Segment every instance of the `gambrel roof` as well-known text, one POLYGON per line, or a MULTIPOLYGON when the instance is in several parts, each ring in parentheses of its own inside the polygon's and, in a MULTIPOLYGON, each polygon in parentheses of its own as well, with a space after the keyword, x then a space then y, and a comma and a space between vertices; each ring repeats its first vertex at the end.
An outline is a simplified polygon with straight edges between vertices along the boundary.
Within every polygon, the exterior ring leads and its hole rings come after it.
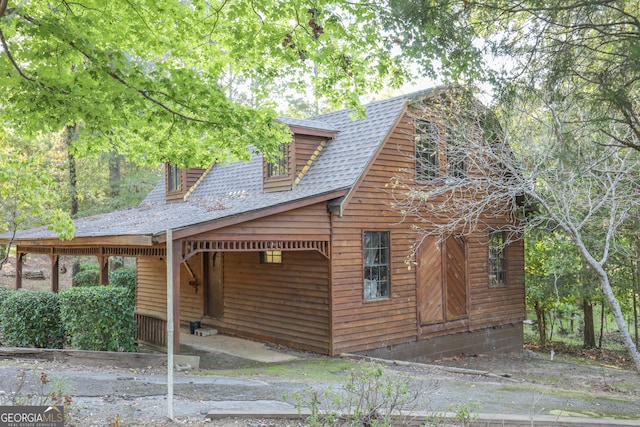
MULTIPOLYGON (((181 202, 167 202, 165 198, 165 183, 162 179, 139 206, 132 208, 75 220, 75 238, 98 238, 110 236, 146 236, 152 239, 165 234, 166 229, 180 230, 200 224, 211 223, 225 219, 242 217, 250 213, 278 209, 286 210, 290 207, 331 200, 344 196, 357 182, 401 115, 408 101, 417 97, 429 95, 433 89, 366 104, 366 118, 352 119, 353 111, 343 110, 306 119, 280 118, 281 122, 293 126, 336 133, 336 137, 328 142, 316 160, 294 189, 286 191, 263 192, 263 160, 260 154, 254 155, 250 161, 215 166, 211 168, 181 202)), ((25 240, 56 239, 56 234, 45 227, 18 232, 16 242, 25 240)))

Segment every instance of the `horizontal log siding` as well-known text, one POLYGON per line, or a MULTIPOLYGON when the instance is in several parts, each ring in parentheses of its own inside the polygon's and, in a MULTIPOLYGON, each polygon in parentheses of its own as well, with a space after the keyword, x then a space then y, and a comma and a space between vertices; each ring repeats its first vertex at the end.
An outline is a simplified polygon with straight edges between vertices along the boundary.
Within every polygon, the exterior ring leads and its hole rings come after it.
POLYGON ((332 242, 333 260, 333 293, 334 307, 333 320, 334 340, 333 354, 361 351, 417 340, 415 272, 408 269, 405 260, 409 254, 412 238, 406 224, 399 224, 400 216, 385 204, 390 198, 384 187, 399 170, 407 167, 407 159, 398 153, 398 144, 406 147, 408 142, 402 131, 411 128, 405 124, 397 129, 380 153, 348 203, 342 217, 335 216, 332 242), (391 231, 391 298, 382 300, 364 301, 363 278, 363 234, 365 230, 391 231))
POLYGON ((488 234, 478 235, 474 243, 476 247, 475 251, 469 251, 472 255, 471 261, 473 276, 470 283, 471 293, 471 320, 470 329, 478 329, 504 323, 524 321, 525 315, 525 293, 523 272, 524 258, 524 246, 522 241, 511 243, 505 250, 505 257, 507 272, 507 281, 506 286, 500 286, 490 287, 488 281, 488 234))
POLYGON ((329 240, 330 234, 330 224, 325 202, 301 208, 232 226, 219 229, 213 232, 200 234, 191 239, 195 240, 262 240, 266 239, 279 240, 329 240))
POLYGON ((295 172, 294 177, 299 175, 302 171, 304 167, 321 144, 326 139, 325 137, 304 135, 296 135, 295 138, 295 172))
POLYGON ((158 258, 144 257, 139 257, 136 262, 137 266, 136 293, 136 310, 146 313, 153 314, 166 318, 167 309, 166 286, 166 261, 158 258))
POLYGON ((407 120, 400 122, 381 150, 347 204, 342 217, 334 214, 332 244, 333 295, 334 305, 333 321, 334 339, 333 353, 356 352, 429 338, 446 334, 494 326, 523 320, 524 312, 523 257, 522 242, 516 243, 509 247, 506 254, 508 273, 507 286, 492 288, 488 286, 488 260, 487 233, 477 232, 467 236, 469 310, 468 317, 453 322, 441 323, 419 328, 417 322, 416 287, 415 269, 409 269, 405 263, 416 235, 410 230, 410 222, 400 223, 401 216, 389 208, 388 204, 391 200, 387 184, 396 176, 405 171, 414 169, 412 127, 407 120), (366 230, 389 230, 391 234, 392 271, 391 276, 391 299, 365 302, 363 296, 362 232, 366 230))
POLYGON ((282 264, 260 264, 259 252, 226 253, 224 260, 224 291, 225 297, 224 318, 223 322, 216 322, 216 326, 227 332, 326 354, 329 348, 329 283, 328 260, 318 252, 310 251, 283 251, 282 264))
MULTIPOLYGON (((142 257, 137 259, 136 307, 137 312, 153 315, 166 319, 167 309, 167 298, 166 263, 163 259, 142 257)), ((198 280, 199 285, 197 289, 188 284, 192 278, 183 263, 180 269, 180 323, 184 324, 190 321, 200 320, 202 316, 203 303, 202 298, 203 293, 202 289, 204 281, 202 275, 202 256, 198 255, 189 259, 188 263, 198 280)))
POLYGON ((180 272, 180 319, 182 323, 201 320, 203 313, 203 287, 205 282, 203 275, 202 254, 198 254, 190 258, 186 262, 196 278, 198 286, 196 287, 189 285, 190 281, 194 280, 184 264, 181 265, 180 272))

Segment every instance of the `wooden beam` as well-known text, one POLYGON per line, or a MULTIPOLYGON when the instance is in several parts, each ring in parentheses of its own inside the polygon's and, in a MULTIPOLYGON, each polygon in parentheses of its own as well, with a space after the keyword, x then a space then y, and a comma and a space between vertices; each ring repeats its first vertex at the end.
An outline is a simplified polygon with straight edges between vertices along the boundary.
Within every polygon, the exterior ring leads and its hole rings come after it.
POLYGON ((108 285, 108 278, 109 270, 108 265, 109 257, 107 256, 98 256, 98 260, 100 268, 100 285, 108 285))
POLYGON ((23 257, 26 253, 17 252, 16 254, 16 258, 15 275, 16 273, 15 289, 17 290, 22 288, 22 284, 23 262, 23 257))
POLYGON ((51 267, 51 291, 57 293, 59 290, 59 255, 50 255, 51 267))

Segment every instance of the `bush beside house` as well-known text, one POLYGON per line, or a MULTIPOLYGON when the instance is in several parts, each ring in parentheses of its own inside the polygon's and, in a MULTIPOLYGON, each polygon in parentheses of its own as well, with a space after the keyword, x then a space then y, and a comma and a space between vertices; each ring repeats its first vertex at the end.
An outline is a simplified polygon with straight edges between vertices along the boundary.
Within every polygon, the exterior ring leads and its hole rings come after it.
MULTIPOLYGON (((134 351, 136 326, 134 313, 135 303, 135 268, 121 268, 110 274, 110 286, 83 286, 70 288, 57 293, 46 291, 11 290, 0 286, 0 345, 14 347, 62 348, 65 343, 73 348, 83 350, 122 351, 134 351)), ((87 285, 91 283, 91 274, 87 274, 87 285)))
POLYGON ((62 322, 71 347, 86 350, 117 351, 135 351, 135 326, 134 307, 131 301, 129 288, 113 286, 104 287, 78 287, 70 288, 60 292, 60 309, 62 322))
POLYGON ((0 321, 0 328, 3 338, 3 344, 7 346, 18 347, 51 348, 62 348, 64 341, 64 332, 60 318, 60 306, 59 295, 48 291, 13 291, 4 299, 0 308, 2 315, 0 321))

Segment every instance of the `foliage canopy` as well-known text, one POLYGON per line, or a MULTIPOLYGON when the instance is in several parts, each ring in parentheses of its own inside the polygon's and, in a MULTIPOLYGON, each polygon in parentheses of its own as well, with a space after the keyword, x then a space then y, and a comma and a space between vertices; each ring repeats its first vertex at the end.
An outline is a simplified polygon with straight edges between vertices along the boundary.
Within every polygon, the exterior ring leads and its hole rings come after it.
POLYGON ((365 4, 326 0, 311 2, 300 0, 271 0, 211 2, 198 0, 114 1, 83 0, 76 2, 61 0, 49 2, 0 0, 0 85, 6 90, 0 108, 7 127, 20 136, 32 137, 42 132, 58 131, 67 125, 79 125, 80 129, 73 148, 81 155, 117 150, 121 154, 140 163, 155 164, 169 160, 182 166, 208 165, 215 161, 248 158, 251 146, 268 153, 290 137, 284 127, 274 123, 276 115, 272 103, 248 106, 234 102, 227 97, 220 83, 228 73, 239 75, 255 83, 250 89, 259 93, 261 86, 273 81, 284 81, 293 87, 301 88, 311 85, 316 93, 337 104, 355 107, 360 94, 379 90, 384 82, 399 83, 403 77, 399 61, 390 53, 389 44, 378 30, 376 9, 365 4))

